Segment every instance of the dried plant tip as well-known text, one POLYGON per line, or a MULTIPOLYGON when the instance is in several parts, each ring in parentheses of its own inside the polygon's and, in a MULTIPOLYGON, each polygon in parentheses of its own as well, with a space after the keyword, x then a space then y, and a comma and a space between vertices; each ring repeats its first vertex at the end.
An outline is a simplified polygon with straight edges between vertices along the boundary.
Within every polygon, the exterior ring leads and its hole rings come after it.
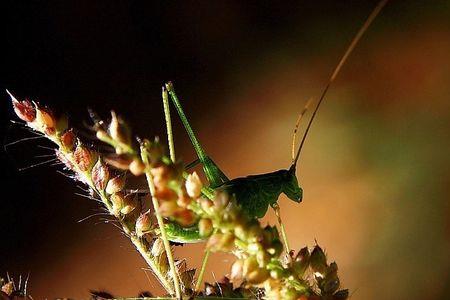
POLYGON ((8 90, 6 90, 9 95, 11 98, 13 107, 16 114, 20 119, 24 121, 29 123, 34 121, 36 117, 36 112, 35 108, 31 102, 27 100, 22 101, 18 101, 8 90))
POLYGON ((298 278, 302 278, 305 272, 309 265, 309 259, 310 255, 309 251, 307 247, 304 247, 299 251, 294 260, 292 263, 292 267, 298 278))
POLYGON ((199 232, 202 237, 206 237, 210 235, 212 233, 213 229, 213 225, 211 219, 210 219, 205 218, 200 220, 198 225, 199 227, 199 232))
POLYGON ((80 143, 79 142, 73 154, 75 163, 76 165, 80 170, 80 171, 85 172, 90 171, 92 167, 95 162, 95 157, 96 157, 95 153, 94 153, 86 147, 84 146, 80 143))
POLYGON ((159 257, 164 251, 164 246, 163 241, 159 238, 157 238, 154 242, 152 246, 151 252, 154 257, 159 257))
POLYGON ((316 277, 322 277, 324 276, 328 266, 327 266, 325 253, 323 251, 320 246, 316 245, 313 250, 310 257, 310 265, 316 277))
POLYGON ((188 175, 185 185, 186 185, 186 189, 187 193, 190 197, 195 199, 199 197, 201 194, 201 190, 203 186, 202 182, 201 182, 200 178, 196 172, 192 172, 194 173, 188 175))
POLYGON ((125 178, 123 175, 119 175, 109 180, 106 186, 106 187, 105 191, 109 194, 113 194, 119 192, 124 189, 125 183, 125 178))
POLYGON ((67 130, 62 134, 60 138, 62 146, 64 147, 64 150, 69 151, 70 151, 74 148, 76 140, 75 133, 74 135, 73 129, 68 129, 70 130, 67 130))
POLYGON ((127 195, 122 199, 124 200, 123 203, 124 203, 122 209, 119 211, 123 214, 126 215, 130 213, 137 207, 136 194, 132 193, 127 195))
POLYGON ((131 141, 131 133, 128 127, 123 120, 119 117, 118 117, 114 111, 111 111, 111 122, 110 122, 108 130, 110 135, 113 140, 126 144, 129 144, 131 141))
POLYGON ((152 227, 152 221, 148 211, 145 213, 140 215, 137 220, 136 223, 135 228, 137 236, 141 237, 149 231, 152 227))
POLYGON ((145 165, 140 159, 136 158, 129 164, 129 169, 132 174, 136 176, 139 176, 143 174, 145 170, 145 165))
POLYGON ((1 291, 9 296, 11 296, 11 295, 14 291, 14 283, 11 281, 6 283, 2 286, 1 291))
POLYGON ((94 185, 97 190, 102 191, 105 189, 109 179, 109 170, 105 163, 101 160, 103 159, 98 159, 97 163, 94 166, 92 170, 92 175, 91 175, 94 185))

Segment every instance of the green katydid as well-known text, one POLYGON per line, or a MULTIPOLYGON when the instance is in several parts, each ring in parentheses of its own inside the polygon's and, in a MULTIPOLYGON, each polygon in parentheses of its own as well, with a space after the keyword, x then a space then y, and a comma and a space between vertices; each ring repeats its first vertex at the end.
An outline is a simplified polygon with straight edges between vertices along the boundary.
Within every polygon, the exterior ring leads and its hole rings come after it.
MULTIPOLYGON (((269 206, 274 209, 281 227, 284 241, 287 248, 289 248, 279 213, 278 198, 283 192, 291 201, 301 202, 303 193, 296 176, 296 167, 303 146, 313 121, 326 94, 348 57, 364 33, 388 0, 381 0, 374 9, 353 39, 335 68, 328 82, 324 88, 310 118, 297 151, 295 151, 295 138, 300 121, 307 109, 308 103, 300 114, 293 134, 292 153, 292 162, 289 168, 263 174, 249 176, 230 180, 206 153, 196 136, 183 110, 180 102, 171 83, 167 83, 163 89, 163 97, 170 151, 174 158, 173 143, 168 98, 172 101, 191 141, 198 158, 191 166, 200 163, 209 183, 209 190, 225 191, 233 195, 244 211, 251 217, 260 218, 265 215, 269 206)), ((185 243, 197 242, 202 240, 195 227, 184 228, 174 223, 168 223, 166 229, 169 239, 176 242, 185 243)))

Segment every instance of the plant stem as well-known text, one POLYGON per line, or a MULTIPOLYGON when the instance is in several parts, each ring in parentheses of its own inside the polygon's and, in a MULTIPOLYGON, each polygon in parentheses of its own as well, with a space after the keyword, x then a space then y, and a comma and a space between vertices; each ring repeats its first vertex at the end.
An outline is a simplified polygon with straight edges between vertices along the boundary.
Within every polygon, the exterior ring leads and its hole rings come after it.
POLYGON ((167 256, 173 279, 175 291, 176 298, 181 300, 181 293, 179 280, 172 252, 165 228, 164 224, 164 220, 159 211, 159 204, 158 200, 155 196, 155 186, 153 181, 153 177, 149 170, 150 166, 149 166, 147 154, 145 153, 145 149, 141 150, 141 155, 142 159, 146 166, 146 170, 145 173, 152 200, 153 205, 159 228, 160 228, 161 239, 162 239, 167 256))
POLYGON ((201 267, 197 280, 195 287, 195 292, 199 292, 201 288, 201 284, 203 280, 204 272, 205 274, 206 266, 210 255, 210 251, 208 248, 205 253, 203 258, 201 267))
POLYGON ((277 217, 278 222, 280 226, 282 238, 283 240, 287 256, 288 255, 289 255, 290 250, 290 246, 288 240, 285 228, 281 218, 280 209, 279 205, 276 202, 273 206, 273 208, 277 217))

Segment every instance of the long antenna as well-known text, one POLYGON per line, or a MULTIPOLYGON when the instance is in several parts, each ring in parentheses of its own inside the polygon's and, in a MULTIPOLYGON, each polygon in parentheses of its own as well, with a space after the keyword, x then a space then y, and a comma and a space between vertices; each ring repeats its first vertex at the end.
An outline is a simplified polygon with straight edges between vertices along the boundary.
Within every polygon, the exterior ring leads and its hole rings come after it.
POLYGON ((311 126, 314 120, 318 110, 325 96, 331 85, 334 81, 348 57, 354 49, 357 44, 370 25, 379 13, 389 0, 381 0, 373 10, 362 26, 357 33, 350 44, 334 70, 327 84, 324 89, 314 110, 310 120, 308 124, 293 162, 291 168, 295 169, 297 163, 302 149, 307 136, 311 126))

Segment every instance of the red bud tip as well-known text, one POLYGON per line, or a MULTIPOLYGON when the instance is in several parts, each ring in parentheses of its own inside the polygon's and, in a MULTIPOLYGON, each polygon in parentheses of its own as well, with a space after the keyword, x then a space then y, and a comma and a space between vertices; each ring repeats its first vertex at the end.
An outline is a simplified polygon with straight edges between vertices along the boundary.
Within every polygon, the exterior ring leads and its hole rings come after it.
POLYGON ((6 90, 9 95, 11 98, 13 107, 16 114, 20 119, 24 121, 29 123, 34 121, 36 117, 36 111, 33 105, 30 101, 26 100, 22 101, 18 101, 8 90, 6 90))

